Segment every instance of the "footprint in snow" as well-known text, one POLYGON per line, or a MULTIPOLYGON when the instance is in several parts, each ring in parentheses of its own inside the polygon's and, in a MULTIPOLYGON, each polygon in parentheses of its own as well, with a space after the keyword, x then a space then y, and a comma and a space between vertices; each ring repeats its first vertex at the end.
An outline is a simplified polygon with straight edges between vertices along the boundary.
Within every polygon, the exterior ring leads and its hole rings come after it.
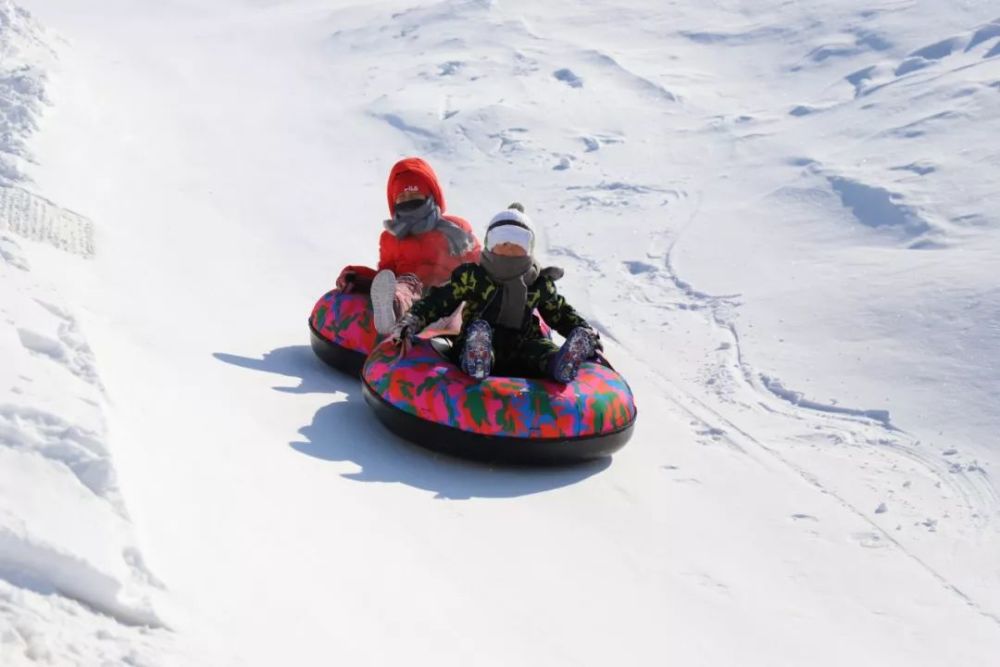
POLYGON ((29 271, 30 267, 19 245, 10 237, 5 235, 0 237, 0 259, 14 267, 21 270, 29 271))
POLYGON ((563 171, 568 170, 571 166, 573 160, 572 156, 564 155, 556 155, 558 161, 556 165, 552 167, 552 170, 557 171, 563 171))
POLYGON ((583 80, 571 70, 567 68, 563 68, 553 72, 553 77, 573 88, 583 88, 583 80))
POLYGON ((65 348, 60 342, 34 331, 22 328, 18 328, 17 333, 21 343, 24 348, 32 352, 46 356, 61 362, 65 360, 68 356, 65 348))
POLYGON ((657 266, 641 261, 631 260, 623 262, 627 270, 633 275, 639 275, 651 273, 654 273, 659 270, 657 266))
POLYGON ((449 61, 438 65, 439 70, 438 75, 441 77, 451 76, 457 73, 460 69, 464 67, 465 63, 461 61, 449 61))
POLYGON ((861 532, 850 535, 861 547, 875 549, 888 547, 889 543, 879 534, 872 532, 861 532))

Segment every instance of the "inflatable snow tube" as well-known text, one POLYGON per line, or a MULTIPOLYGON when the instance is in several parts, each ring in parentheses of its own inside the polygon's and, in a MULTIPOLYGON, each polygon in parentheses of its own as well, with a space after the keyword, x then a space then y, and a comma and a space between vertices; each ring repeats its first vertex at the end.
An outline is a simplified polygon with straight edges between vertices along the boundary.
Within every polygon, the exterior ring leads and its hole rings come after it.
POLYGON ((370 297, 365 293, 343 293, 333 290, 324 295, 315 305, 309 320, 312 349, 320 359, 338 370, 353 375, 360 374, 367 356, 374 349, 378 336, 375 329, 370 297))
POLYGON ((400 356, 398 348, 387 342, 377 346, 368 358, 362 371, 363 395, 379 419, 394 433, 423 447, 466 458, 509 463, 538 464, 568 463, 606 457, 625 445, 632 433, 637 413, 632 392, 623 378, 606 363, 585 362, 575 381, 566 385, 549 380, 493 376, 480 383, 465 374, 441 353, 439 339, 416 341, 407 354, 400 356))

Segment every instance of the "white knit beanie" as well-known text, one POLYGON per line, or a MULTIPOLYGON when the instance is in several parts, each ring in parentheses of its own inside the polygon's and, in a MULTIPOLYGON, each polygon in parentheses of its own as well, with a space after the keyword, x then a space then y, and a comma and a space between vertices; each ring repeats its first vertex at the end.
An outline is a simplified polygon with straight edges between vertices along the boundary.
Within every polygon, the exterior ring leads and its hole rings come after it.
POLYGON ((496 214, 491 220, 488 226, 485 241, 488 248, 490 245, 490 234, 496 230, 494 238, 508 230, 503 230, 504 227, 519 228, 526 230, 530 236, 530 246, 528 249, 529 254, 533 253, 535 233, 533 224, 528 216, 521 210, 519 204, 512 204, 512 208, 508 208, 496 214), (515 206, 519 208, 513 208, 515 206))

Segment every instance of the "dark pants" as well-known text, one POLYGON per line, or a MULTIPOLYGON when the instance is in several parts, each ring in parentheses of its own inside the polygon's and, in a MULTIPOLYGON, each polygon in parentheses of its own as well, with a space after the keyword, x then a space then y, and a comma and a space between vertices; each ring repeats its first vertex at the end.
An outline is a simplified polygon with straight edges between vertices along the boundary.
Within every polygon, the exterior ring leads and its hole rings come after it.
MULTIPOLYGON (((494 362, 491 375, 533 378, 549 377, 548 367, 551 359, 560 349, 551 339, 543 337, 527 337, 521 332, 500 327, 495 327, 493 333, 494 362)), ((464 341, 453 348, 454 360, 458 363, 464 341)))

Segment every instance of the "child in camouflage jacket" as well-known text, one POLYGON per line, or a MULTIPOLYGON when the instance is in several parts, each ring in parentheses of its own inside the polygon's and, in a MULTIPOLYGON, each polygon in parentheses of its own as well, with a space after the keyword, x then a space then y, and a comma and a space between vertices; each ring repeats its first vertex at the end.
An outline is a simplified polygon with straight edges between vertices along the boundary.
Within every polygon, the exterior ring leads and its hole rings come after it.
POLYGON ((464 301, 463 327, 452 349, 453 358, 466 373, 480 380, 493 373, 523 377, 550 377, 563 383, 574 380, 580 365, 601 349, 598 333, 557 292, 555 283, 564 273, 554 266, 540 270, 533 257, 534 234, 531 222, 518 203, 491 219, 479 264, 466 262, 455 269, 449 282, 434 288, 396 323, 389 338, 406 348, 411 338, 428 324, 452 312, 464 301), (561 348, 543 334, 534 313, 536 309, 547 324, 567 339, 561 348))

